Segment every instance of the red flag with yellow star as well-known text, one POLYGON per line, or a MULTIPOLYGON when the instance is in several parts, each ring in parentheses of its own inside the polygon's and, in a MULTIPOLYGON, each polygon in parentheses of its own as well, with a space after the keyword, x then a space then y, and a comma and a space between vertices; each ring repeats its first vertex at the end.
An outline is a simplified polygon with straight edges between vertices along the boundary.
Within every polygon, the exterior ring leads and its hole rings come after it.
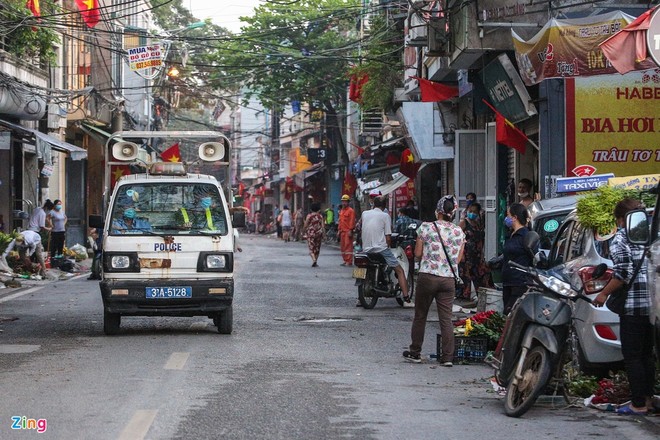
POLYGON ((410 149, 406 148, 402 153, 401 158, 399 169, 400 172, 407 177, 408 177, 414 180, 416 176, 421 164, 415 162, 415 158, 410 149))
POLYGON ((111 190, 113 189, 117 181, 122 177, 131 174, 130 167, 129 165, 111 165, 110 169, 111 175, 111 190))
POLYGON ((41 15, 40 10, 40 5, 39 0, 27 0, 26 5, 27 8, 32 12, 33 16, 38 17, 42 16, 41 15))
POLYGON ((170 162, 181 162, 181 156, 179 148, 179 143, 176 143, 161 153, 161 157, 163 161, 170 162))
POLYGON ((83 20, 87 25, 88 27, 93 28, 100 20, 100 11, 99 9, 98 0, 74 0, 79 9, 83 20))
POLYGON ((357 181, 355 175, 350 174, 347 169, 342 189, 342 195, 346 194, 352 197, 354 195, 357 188, 357 181))

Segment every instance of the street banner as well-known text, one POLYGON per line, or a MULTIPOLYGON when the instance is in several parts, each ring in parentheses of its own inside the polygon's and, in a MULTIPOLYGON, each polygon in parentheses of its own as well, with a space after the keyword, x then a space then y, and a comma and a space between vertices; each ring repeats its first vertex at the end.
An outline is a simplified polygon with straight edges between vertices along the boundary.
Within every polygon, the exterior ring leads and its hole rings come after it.
POLYGON ((607 185, 609 180, 615 176, 613 174, 609 173, 610 174, 596 175, 585 177, 578 177, 556 178, 556 193, 564 193, 588 191, 594 190, 601 186, 607 185))
POLYGON ((660 10, 660 6, 653 9, 649 9, 627 26, 617 33, 610 37, 600 44, 601 49, 609 61, 619 73, 624 74, 635 69, 636 64, 643 62, 648 58, 646 37, 648 32, 652 14, 654 10, 660 10))
POLYGON ((656 187, 660 182, 660 174, 650 174, 648 175, 642 175, 613 178, 609 178, 609 185, 616 188, 642 190, 649 190, 656 187))
MULTIPOLYGON (((548 78, 562 78, 579 77, 608 74, 619 74, 607 59, 598 45, 621 30, 634 20, 634 17, 619 11, 609 13, 576 19, 551 19, 532 39, 525 41, 512 29, 513 41, 521 77, 527 86, 537 84, 548 78)), ((652 68, 652 63, 646 61, 635 65, 636 70, 652 68)))
POLYGON ((414 180, 409 179, 405 184, 395 190, 394 195, 394 206, 396 209, 401 208, 406 206, 409 200, 413 199, 415 196, 415 189, 414 180))
POLYGON ((130 69, 134 71, 143 70, 153 68, 160 68, 163 64, 163 52, 161 43, 156 43, 150 45, 128 49, 129 63, 130 69))
POLYGON ((657 85, 660 81, 660 71, 656 70, 633 71, 623 75, 605 75, 586 78, 573 78, 565 80, 566 154, 566 168, 565 175, 570 176, 573 170, 592 169, 599 174, 613 173, 617 177, 657 173, 660 168, 660 120, 657 115, 660 104, 660 93, 657 85))

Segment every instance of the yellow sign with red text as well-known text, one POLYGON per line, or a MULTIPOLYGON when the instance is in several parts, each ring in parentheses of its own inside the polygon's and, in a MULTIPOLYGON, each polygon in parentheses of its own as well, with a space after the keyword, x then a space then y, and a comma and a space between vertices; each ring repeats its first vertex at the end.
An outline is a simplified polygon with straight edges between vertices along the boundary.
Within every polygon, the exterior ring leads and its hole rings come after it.
POLYGON ((660 168, 660 120, 659 116, 660 102, 660 69, 638 72, 631 72, 625 75, 604 75, 566 80, 566 175, 570 176, 572 170, 579 166, 593 166, 597 174, 612 173, 617 177, 657 173, 660 168))

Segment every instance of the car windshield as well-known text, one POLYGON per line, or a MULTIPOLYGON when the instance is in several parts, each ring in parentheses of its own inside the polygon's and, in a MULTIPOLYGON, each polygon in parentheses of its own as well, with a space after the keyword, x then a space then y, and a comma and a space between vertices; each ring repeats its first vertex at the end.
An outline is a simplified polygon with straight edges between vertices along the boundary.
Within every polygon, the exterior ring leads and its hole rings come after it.
POLYGON ((123 185, 119 188, 113 205, 110 235, 135 234, 133 235, 208 235, 227 235, 227 220, 218 186, 210 184, 175 183, 156 183, 123 185))
POLYGON ((560 227, 568 214, 568 212, 564 213, 537 218, 534 227, 535 231, 539 234, 540 241, 538 246, 542 249, 550 249, 560 227))

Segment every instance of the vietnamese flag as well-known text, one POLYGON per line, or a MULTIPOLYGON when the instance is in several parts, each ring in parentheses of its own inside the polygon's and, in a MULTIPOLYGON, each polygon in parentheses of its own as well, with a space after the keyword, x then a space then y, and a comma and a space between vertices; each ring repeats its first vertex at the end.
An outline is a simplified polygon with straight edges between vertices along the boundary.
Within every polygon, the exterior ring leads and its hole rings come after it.
POLYGON ((89 28, 93 28, 100 20, 100 12, 98 2, 98 0, 74 0, 79 9, 83 20, 89 28))
POLYGON ((342 195, 348 195, 353 197, 357 188, 357 181, 355 175, 350 174, 347 169, 342 189, 342 195))
POLYGON ((509 147, 513 148, 522 154, 525 154, 526 145, 529 140, 527 136, 500 113, 490 104, 485 99, 481 100, 496 113, 496 142, 509 147))
POLYGON ((422 102, 438 102, 445 101, 453 97, 457 97, 459 93, 458 87, 449 86, 417 77, 410 77, 418 80, 420 88, 422 102))
POLYGON ((367 73, 363 73, 359 76, 355 75, 351 75, 350 79, 349 88, 349 99, 354 102, 361 104, 363 100, 362 91, 363 86, 369 81, 369 77, 367 73))
POLYGON ((122 177, 131 174, 130 165, 111 165, 110 170, 111 176, 111 182, 110 189, 113 189, 118 180, 122 177))
POLYGON ((38 17, 42 16, 41 15, 40 10, 40 5, 39 0, 27 0, 26 5, 27 8, 32 12, 33 16, 38 17))
POLYGON ((399 167, 399 171, 405 176, 411 179, 415 179, 421 164, 415 162, 414 156, 410 149, 406 148, 401 155, 401 159, 399 167))
POLYGON ((161 153, 161 157, 163 161, 170 162, 181 162, 181 156, 179 148, 179 143, 176 143, 161 153))

